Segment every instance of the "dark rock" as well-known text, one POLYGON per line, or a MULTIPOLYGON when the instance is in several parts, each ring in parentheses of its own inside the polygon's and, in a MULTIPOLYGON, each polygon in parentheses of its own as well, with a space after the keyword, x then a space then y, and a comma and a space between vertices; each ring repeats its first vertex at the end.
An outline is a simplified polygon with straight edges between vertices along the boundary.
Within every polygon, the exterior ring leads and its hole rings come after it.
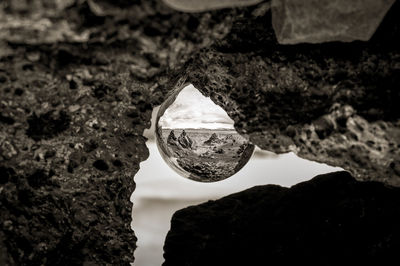
POLYGON ((98 148, 98 145, 95 140, 91 139, 89 141, 84 144, 84 151, 88 153, 92 152, 93 151, 98 148))
POLYGON ((223 140, 219 139, 216 133, 213 133, 210 137, 210 138, 203 143, 206 145, 211 145, 209 146, 221 143, 222 141, 223 140))
POLYGON ((400 150, 390 148, 389 143, 399 144, 400 94, 397 88, 400 83, 398 65, 391 62, 400 55, 400 41, 395 35, 400 33, 400 26, 398 18, 400 11, 400 3, 396 1, 369 42, 309 44, 284 46, 277 43, 272 26, 263 22, 271 19, 271 12, 266 12, 261 16, 251 19, 237 20, 228 34, 214 45, 196 55, 183 71, 185 75, 185 82, 191 83, 203 93, 227 111, 228 115, 235 121, 235 129, 241 134, 246 134, 251 142, 263 149, 278 153, 295 152, 303 158, 341 167, 350 172, 359 180, 378 180, 393 185, 400 186, 400 177, 393 169, 386 167, 390 162, 400 156, 400 150), (350 147, 355 145, 360 147, 358 160, 352 155, 350 147), (367 145, 367 140, 382 144, 371 147, 367 145), (339 156, 332 157, 339 149, 343 151, 339 156))
POLYGON ((167 138, 167 144, 172 146, 176 146, 177 144, 177 139, 174 133, 174 130, 171 130, 167 138))
POLYGON ((171 222, 171 229, 167 236, 164 248, 165 265, 262 265, 266 264, 277 265, 338 265, 342 264, 391 265, 397 259, 397 252, 400 247, 400 188, 389 187, 377 182, 357 182, 348 172, 337 172, 318 176, 309 181, 287 188, 274 185, 259 186, 226 197, 216 201, 212 201, 196 206, 186 208, 175 213, 171 222))
POLYGON ((34 114, 27 119, 29 126, 26 132, 28 136, 37 141, 42 139, 46 139, 51 138, 64 131, 69 128, 70 118, 66 112, 62 111, 58 112, 50 111, 46 113, 39 116, 34 114))
MULTIPOLYGON (((7 189, 0 195, 0 216, 2 223, 0 238, 1 248, 0 260, 3 265, 71 265, 94 264, 94 259, 87 258, 86 251, 93 248, 112 251, 108 253, 101 252, 95 256, 101 257, 101 261, 111 264, 112 256, 118 255, 123 248, 117 244, 112 244, 113 247, 98 243, 100 232, 93 234, 101 226, 103 219, 109 218, 110 214, 109 209, 102 207, 95 207, 96 204, 88 204, 84 201, 78 200, 80 192, 76 189, 74 194, 59 191, 54 183, 50 183, 49 179, 54 173, 38 170, 26 177, 17 175, 14 170, 7 170, 10 181, 7 185, 7 189), (5 258, 7 263, 2 263, 5 258)), ((89 199, 92 197, 96 198, 98 204, 102 197, 95 197, 97 189, 104 195, 122 186, 121 179, 114 179, 111 183, 92 181, 96 185, 96 190, 89 188, 87 184, 84 193, 89 199)), ((108 237, 113 237, 124 232, 123 226, 107 230, 108 237)), ((113 198, 113 206, 121 201, 121 197, 129 197, 129 193, 123 193, 117 197, 113 198)), ((122 216, 124 209, 130 217, 129 210, 122 208, 118 211, 122 216)))
POLYGON ((103 84, 99 84, 97 85, 96 85, 93 91, 95 97, 99 99, 102 99, 109 94, 116 91, 114 89, 107 85, 103 84))
POLYGON ((74 160, 70 160, 69 164, 68 162, 67 170, 69 173, 73 173, 74 169, 78 167, 80 165, 74 160))
MULTIPOLYGON (((0 265, 104 265, 126 265, 133 261, 136 238, 130 226, 132 204, 129 199, 135 188, 134 179, 140 163, 149 157, 142 131, 150 126, 151 108, 161 104, 175 87, 190 82, 224 109, 235 122, 235 129, 261 148, 281 153, 294 150, 301 157, 343 167, 360 180, 376 180, 399 186, 399 86, 398 60, 399 56, 399 0, 395 3, 370 41, 362 42, 283 46, 278 44, 271 23, 270 3, 266 1, 258 5, 193 13, 176 12, 160 1, 109 0, 93 1, 18 1, 4 0, 0 6, 0 41, 0 113, 16 120, 12 125, 0 123, 1 158, 0 167, 14 170, 1 177, 0 210, 0 265), (337 126, 321 140, 312 123, 325 116, 337 126), (101 172, 92 165, 99 154, 109 168, 101 172), (31 178, 32 188, 27 181, 33 169, 44 169, 38 183, 31 178), (71 173, 67 172, 70 158, 80 165, 71 173), (114 166, 116 154, 124 167, 114 166), (49 149, 56 151, 53 157, 45 156, 49 149), (55 172, 50 179, 49 168, 55 172)), ((253 152, 248 148, 243 153, 253 152)))
POLYGON ((315 131, 319 138, 322 139, 323 139, 329 136, 334 130, 334 126, 333 122, 329 120, 329 118, 322 117, 315 121, 314 122, 315 131))
POLYGON ((190 149, 192 148, 193 142, 191 138, 189 137, 185 131, 184 129, 179 136, 177 140, 181 147, 185 149, 190 149))

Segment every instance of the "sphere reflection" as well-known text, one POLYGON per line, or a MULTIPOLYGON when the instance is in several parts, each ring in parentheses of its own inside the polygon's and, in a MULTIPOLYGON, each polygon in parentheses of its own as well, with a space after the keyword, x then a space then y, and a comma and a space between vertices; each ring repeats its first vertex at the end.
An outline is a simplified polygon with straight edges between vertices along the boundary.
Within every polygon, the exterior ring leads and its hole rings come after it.
POLYGON ((173 95, 162 105, 158 114, 156 130, 157 141, 157 145, 161 154, 164 159, 176 172, 185 177, 196 181, 205 182, 213 182, 225 179, 233 175, 241 169, 249 160, 254 150, 254 145, 250 144, 247 139, 238 134, 233 126, 233 122, 222 108, 213 103, 211 99, 204 96, 196 89, 191 84, 181 90, 178 95, 173 95))

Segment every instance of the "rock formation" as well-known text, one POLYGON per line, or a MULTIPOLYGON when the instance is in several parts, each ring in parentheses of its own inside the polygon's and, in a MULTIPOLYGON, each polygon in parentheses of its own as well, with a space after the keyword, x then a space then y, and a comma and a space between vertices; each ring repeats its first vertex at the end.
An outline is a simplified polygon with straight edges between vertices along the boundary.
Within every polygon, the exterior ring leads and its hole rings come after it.
POLYGON ((193 143, 192 139, 188 136, 185 130, 183 130, 179 136, 178 138, 178 142, 182 148, 187 149, 191 149, 193 144, 193 143))
POLYGON ((204 50, 188 64, 183 72, 187 82, 191 82, 205 94, 226 110, 228 114, 235 122, 235 128, 241 134, 247 135, 253 143, 263 149, 280 153, 292 151, 304 158, 341 167, 349 171, 359 180, 377 180, 396 186, 400 186, 400 108, 399 73, 400 39, 396 37, 400 34, 400 26, 397 18, 400 13, 400 3, 396 1, 371 40, 367 42, 308 44, 286 46, 278 44, 271 25, 262 23, 271 19, 269 12, 236 23, 228 34, 212 46, 204 50), (245 31, 251 27, 252 31, 245 31))
POLYGON ((339 41, 346 42, 358 40, 368 41, 371 37, 381 22, 383 18, 395 0, 354 0, 350 1, 344 0, 272 0, 272 23, 279 43, 284 44, 293 44, 305 42, 310 43, 320 43, 330 41, 339 41))
POLYGON ((167 144, 172 146, 176 146, 177 144, 177 139, 174 133, 174 130, 171 130, 167 138, 167 144))
POLYGON ((208 140, 204 141, 205 146, 206 145, 210 145, 210 146, 221 143, 222 140, 219 139, 216 133, 212 133, 212 134, 208 140))
POLYGON ((235 140, 231 134, 229 134, 225 137, 224 141, 227 142, 235 142, 235 140))
POLYGON ((149 127, 152 108, 166 99, 170 91, 189 81, 226 110, 235 123, 235 129, 261 148, 279 153, 292 151, 304 158, 342 167, 353 173, 358 180, 374 180, 400 186, 399 57, 399 1, 395 2, 371 39, 367 42, 313 44, 284 46, 278 43, 271 21, 272 17, 269 0, 250 6, 188 14, 171 9, 161 1, 119 0, 16 1, 4 0, 0 6, 0 265, 53 265, 61 263, 95 265, 125 265, 133 261, 136 239, 130 227, 131 217, 130 195, 136 187, 133 180, 141 162, 149 156, 142 130, 149 127))
POLYGON ((165 266, 196 265, 321 265, 390 265, 397 260, 397 255, 400 245, 400 189, 383 185, 377 182, 357 182, 348 172, 338 172, 318 176, 309 181, 298 184, 290 188, 286 188, 275 185, 258 186, 217 200, 186 208, 175 213, 171 222, 171 229, 167 236, 164 248, 165 266))

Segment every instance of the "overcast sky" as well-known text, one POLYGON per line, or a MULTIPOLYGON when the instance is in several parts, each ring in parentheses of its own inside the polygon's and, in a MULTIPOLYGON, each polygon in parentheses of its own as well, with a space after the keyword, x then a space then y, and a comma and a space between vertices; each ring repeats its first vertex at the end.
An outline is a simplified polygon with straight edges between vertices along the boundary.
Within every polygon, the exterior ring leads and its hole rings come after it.
POLYGON ((160 126, 166 128, 204 128, 211 129, 224 128, 233 129, 233 121, 222 108, 217 105, 208 97, 203 96, 194 86, 190 84, 181 91, 172 105, 168 107, 164 114, 159 121, 160 126))

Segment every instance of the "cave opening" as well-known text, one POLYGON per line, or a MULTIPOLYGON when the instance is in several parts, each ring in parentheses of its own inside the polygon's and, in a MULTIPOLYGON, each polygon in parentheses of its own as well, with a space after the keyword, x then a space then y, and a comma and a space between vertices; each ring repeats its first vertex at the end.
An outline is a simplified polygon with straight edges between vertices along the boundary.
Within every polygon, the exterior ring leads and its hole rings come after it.
POLYGON ((298 158, 294 153, 290 153, 278 155, 255 147, 254 154, 246 165, 238 172, 231 177, 218 182, 210 183, 194 182, 188 178, 183 178, 165 162, 157 147, 156 138, 156 131, 157 117, 160 112, 160 106, 153 109, 150 129, 146 129, 143 134, 147 139, 146 145, 149 150, 149 158, 140 164, 140 169, 135 177, 136 189, 130 198, 133 204, 131 225, 138 239, 134 265, 161 265, 163 261, 163 247, 166 236, 170 228, 171 217, 177 211, 191 205, 195 205, 220 198, 258 185, 273 184, 289 187, 300 182, 308 180, 315 175, 340 170, 342 169, 298 158))

